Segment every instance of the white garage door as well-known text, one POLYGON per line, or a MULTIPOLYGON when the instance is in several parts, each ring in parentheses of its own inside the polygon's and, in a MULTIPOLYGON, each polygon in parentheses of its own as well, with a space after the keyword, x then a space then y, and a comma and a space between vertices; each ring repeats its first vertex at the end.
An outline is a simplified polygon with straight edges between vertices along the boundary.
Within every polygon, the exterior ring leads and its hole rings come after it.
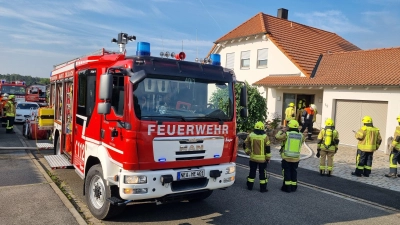
POLYGON ((356 146, 357 144, 353 130, 356 131, 363 125, 362 118, 367 115, 372 117, 374 126, 380 129, 380 131, 383 141, 379 149, 381 151, 385 151, 384 140, 386 140, 386 136, 385 132, 386 130, 387 108, 388 102, 366 101, 358 101, 340 100, 336 100, 335 125, 339 133, 340 141, 341 144, 356 146))

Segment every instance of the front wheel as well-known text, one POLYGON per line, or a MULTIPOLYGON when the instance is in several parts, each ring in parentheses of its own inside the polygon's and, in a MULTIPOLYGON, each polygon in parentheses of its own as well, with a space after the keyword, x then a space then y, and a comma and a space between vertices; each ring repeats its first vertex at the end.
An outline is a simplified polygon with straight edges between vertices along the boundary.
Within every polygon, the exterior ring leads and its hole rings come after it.
POLYGON ((113 187, 108 186, 103 178, 103 174, 102 169, 100 163, 90 168, 86 178, 85 185, 86 201, 90 211, 94 217, 101 220, 105 219, 110 218, 119 214, 124 210, 125 206, 119 206, 113 205, 106 199, 112 196, 118 196, 118 191, 117 186, 111 186, 113 187))

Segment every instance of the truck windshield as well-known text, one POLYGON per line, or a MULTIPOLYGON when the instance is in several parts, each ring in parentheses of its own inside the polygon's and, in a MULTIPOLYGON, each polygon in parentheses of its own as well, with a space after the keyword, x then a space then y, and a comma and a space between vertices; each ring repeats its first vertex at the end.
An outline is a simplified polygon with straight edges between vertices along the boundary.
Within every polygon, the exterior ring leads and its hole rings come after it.
POLYGON ((169 79, 147 78, 141 82, 134 85, 134 108, 136 116, 141 120, 174 121, 201 121, 205 122, 210 121, 231 121, 233 117, 233 105, 234 103, 232 83, 206 80, 200 80, 192 78, 184 78, 169 79))
POLYGON ((25 95, 25 87, 17 86, 2 86, 1 89, 1 93, 6 93, 10 95, 10 94, 17 95, 25 95))

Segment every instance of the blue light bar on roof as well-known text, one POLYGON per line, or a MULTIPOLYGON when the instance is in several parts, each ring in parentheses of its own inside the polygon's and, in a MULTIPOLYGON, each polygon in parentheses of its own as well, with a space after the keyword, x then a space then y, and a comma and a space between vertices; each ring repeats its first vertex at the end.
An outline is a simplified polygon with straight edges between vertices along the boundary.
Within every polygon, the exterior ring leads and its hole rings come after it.
POLYGON ((139 56, 150 56, 150 43, 144 42, 138 42, 137 44, 137 48, 136 55, 139 56))
POLYGON ((214 65, 220 66, 221 64, 220 54, 210 54, 211 64, 214 65))

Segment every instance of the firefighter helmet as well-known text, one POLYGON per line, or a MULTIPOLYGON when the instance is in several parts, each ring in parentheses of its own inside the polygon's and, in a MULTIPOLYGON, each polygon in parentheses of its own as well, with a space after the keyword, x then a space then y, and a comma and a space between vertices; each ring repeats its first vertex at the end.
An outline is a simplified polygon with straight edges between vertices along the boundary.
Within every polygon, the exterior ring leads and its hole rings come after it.
POLYGON ((372 118, 369 116, 364 116, 364 118, 362 120, 363 123, 372 123, 372 118))
POLYGON ((317 110, 317 108, 315 104, 310 104, 310 106, 313 110, 317 110))
POLYGON ((259 121, 255 124, 254 129, 263 130, 265 129, 264 124, 263 122, 259 121))
POLYGON ((288 127, 291 128, 298 128, 299 126, 299 124, 297 120, 290 120, 288 124, 288 127))
POLYGON ((9 95, 8 99, 11 100, 13 100, 15 97, 15 95, 9 95))
POLYGON ((326 118, 325 125, 326 126, 333 126, 334 125, 334 121, 330 118, 328 118, 327 120, 326 118))
POLYGON ((400 115, 397 116, 397 121, 400 122, 400 115))
POLYGON ((291 104, 290 102, 288 106, 290 107, 294 107, 295 106, 293 102, 291 102, 291 104))

